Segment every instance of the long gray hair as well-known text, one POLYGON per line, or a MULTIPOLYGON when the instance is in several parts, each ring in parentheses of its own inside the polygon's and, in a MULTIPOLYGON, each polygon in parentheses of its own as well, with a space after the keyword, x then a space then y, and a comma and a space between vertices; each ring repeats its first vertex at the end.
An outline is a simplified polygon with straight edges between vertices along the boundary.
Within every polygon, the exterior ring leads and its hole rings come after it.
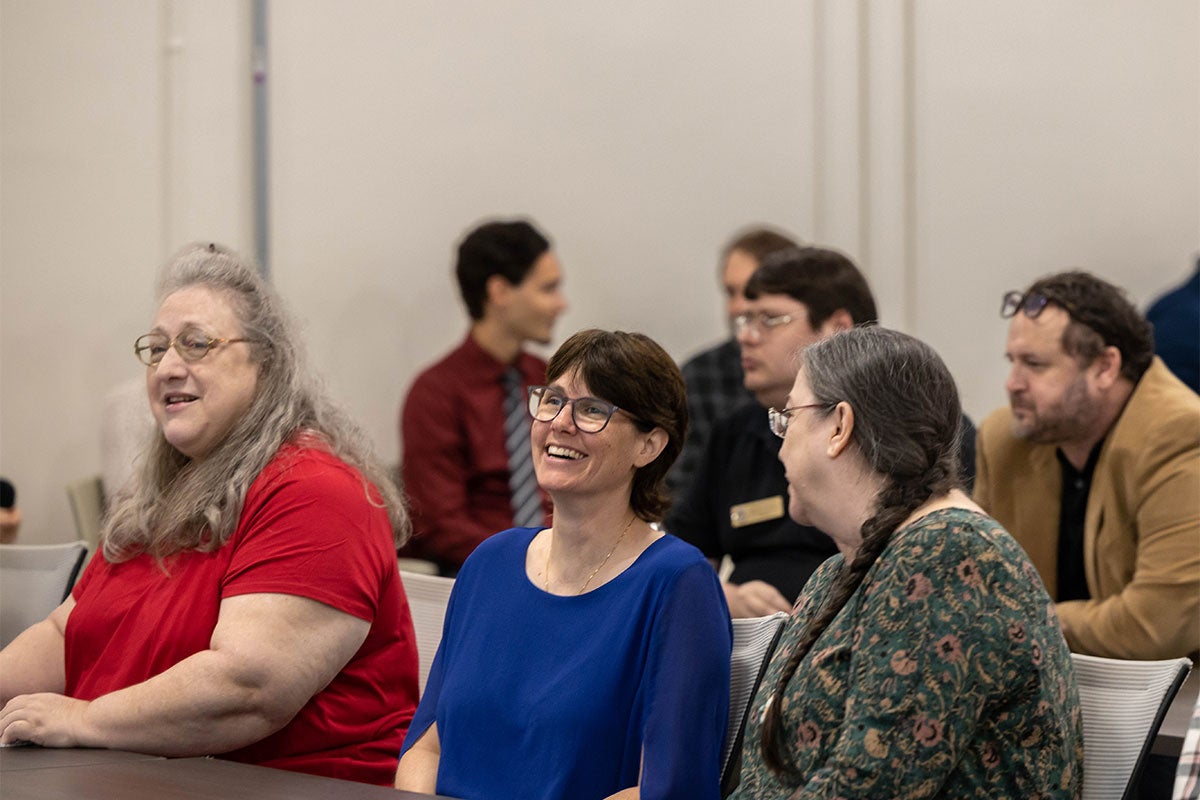
POLYGON ((829 415, 840 401, 848 403, 855 413, 852 438, 870 469, 886 478, 872 515, 861 527, 862 543, 853 559, 844 565, 823 604, 793 648, 773 690, 772 700, 763 718, 761 746, 765 762, 775 774, 798 774, 782 735, 782 695, 802 660, 859 586, 892 537, 898 526, 929 498, 942 496, 959 485, 958 457, 961 413, 957 388, 948 369, 932 347, 906 334, 873 325, 849 330, 807 347, 801 354, 802 368, 818 408, 815 413, 829 415))
POLYGON ((398 545, 406 541, 412 528, 396 479, 376 460, 365 433, 328 398, 322 385, 308 369, 293 324, 276 293, 241 256, 221 245, 194 243, 182 249, 163 269, 156 292, 159 303, 184 287, 203 286, 228 299, 259 370, 253 403, 221 442, 200 461, 188 458, 167 442, 160 430, 156 431, 128 488, 117 497, 102 533, 104 557, 115 563, 145 552, 158 558, 185 550, 214 551, 223 545, 236 528, 249 486, 284 444, 302 435, 360 471, 368 501, 387 510, 398 545))

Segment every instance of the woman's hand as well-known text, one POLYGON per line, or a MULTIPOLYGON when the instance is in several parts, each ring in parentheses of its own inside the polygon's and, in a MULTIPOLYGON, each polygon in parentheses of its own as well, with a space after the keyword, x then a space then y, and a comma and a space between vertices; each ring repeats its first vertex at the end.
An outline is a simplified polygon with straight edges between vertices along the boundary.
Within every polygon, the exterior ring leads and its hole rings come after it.
POLYGON ((0 744, 10 745, 19 742, 29 742, 47 747, 104 747, 103 742, 97 741, 95 736, 87 731, 85 717, 89 702, 51 693, 37 693, 16 696, 0 712, 0 744))
POLYGON ((722 583, 731 617, 740 618, 765 616, 779 611, 790 612, 793 606, 775 587, 761 580, 753 580, 742 584, 722 583))

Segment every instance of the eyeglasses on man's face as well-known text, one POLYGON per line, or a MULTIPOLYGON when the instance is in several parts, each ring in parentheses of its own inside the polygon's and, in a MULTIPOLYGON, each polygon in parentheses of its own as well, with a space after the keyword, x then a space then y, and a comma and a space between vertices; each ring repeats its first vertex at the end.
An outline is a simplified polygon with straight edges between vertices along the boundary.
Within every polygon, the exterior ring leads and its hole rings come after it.
POLYGON ((1074 308, 1070 303, 1049 298, 1042 294, 1035 292, 1024 293, 1019 291, 1009 291, 1003 296, 1001 312, 1001 317, 1007 319, 1013 317, 1020 311, 1031 319, 1036 319, 1051 302, 1063 308, 1069 315, 1074 316, 1074 308))
POLYGON ((740 334, 751 330, 761 335, 793 321, 797 318, 791 314, 770 315, 762 312, 740 314, 734 318, 733 323, 736 334, 740 334))
POLYGON ((785 437, 791 418, 799 410, 814 408, 828 408, 830 405, 823 403, 813 403, 789 407, 782 409, 769 408, 769 420, 771 431, 781 439, 785 437))
POLYGON ((157 366, 163 359, 168 349, 173 348, 185 362, 196 362, 202 359, 213 349, 223 344, 254 341, 246 338, 213 338, 194 328, 187 328, 172 339, 161 333, 149 333, 138 338, 134 344, 134 351, 140 361, 149 366, 157 366))
POLYGON ((569 403, 574 424, 580 431, 588 433, 598 433, 604 429, 614 414, 621 409, 615 405, 594 397, 570 398, 555 388, 544 386, 533 386, 528 388, 529 398, 528 411, 536 421, 552 422, 569 403))

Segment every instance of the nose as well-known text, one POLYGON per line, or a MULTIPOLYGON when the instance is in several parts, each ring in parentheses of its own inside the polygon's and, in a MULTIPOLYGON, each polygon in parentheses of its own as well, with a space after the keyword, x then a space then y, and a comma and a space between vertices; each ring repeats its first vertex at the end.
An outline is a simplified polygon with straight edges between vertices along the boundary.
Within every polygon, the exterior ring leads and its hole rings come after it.
POLYGON ((1018 366, 1014 364, 1010 369, 1005 381, 1005 389, 1008 394, 1012 395, 1025 388, 1025 382, 1018 366))
POLYGON ((575 428, 575 424, 573 415, 574 411, 574 400, 566 400, 559 412, 549 424, 552 430, 561 431, 569 433, 574 432, 575 428))
POLYGON ((155 377, 162 379, 178 376, 186 375, 187 364, 179 354, 174 346, 167 348, 162 358, 159 363, 151 368, 154 372, 155 377))
POLYGON ((739 344, 744 346, 748 344, 752 344, 759 340, 759 334, 758 327, 752 323, 735 329, 735 336, 736 340, 739 344))

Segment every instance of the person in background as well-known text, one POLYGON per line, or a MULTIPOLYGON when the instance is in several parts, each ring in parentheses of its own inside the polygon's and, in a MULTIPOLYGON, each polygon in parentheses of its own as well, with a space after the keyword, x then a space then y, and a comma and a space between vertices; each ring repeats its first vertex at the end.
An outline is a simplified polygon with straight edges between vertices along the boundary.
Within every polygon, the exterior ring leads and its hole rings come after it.
POLYGON ((528 452, 528 420, 524 412, 526 387, 545 382, 545 362, 522 349, 529 342, 548 344, 555 320, 567 307, 562 291, 562 269, 548 239, 526 220, 488 221, 468 233, 458 247, 456 274, 461 294, 471 319, 470 330, 460 346, 416 377, 404 402, 400 423, 403 478, 414 518, 414 535, 406 554, 435 561, 443 575, 453 575, 478 544, 496 531, 516 525, 541 525, 552 512, 547 498, 538 490, 528 452))
POLYGON ((744 387, 740 353, 733 321, 746 310, 745 286, 750 277, 769 254, 798 245, 789 235, 767 227, 753 227, 740 232, 721 251, 719 278, 726 301, 726 314, 730 328, 730 336, 722 343, 696 354, 683 365, 682 370, 687 389, 689 413, 689 429, 682 453, 668 476, 668 485, 674 498, 678 501, 690 485, 703 459, 710 432, 715 424, 752 398, 744 387))
POLYGON ((0 544, 10 544, 15 542, 18 534, 21 521, 21 512, 16 503, 16 491, 12 483, 6 479, 0 478, 0 544))
POLYGON ((1071 659, 1051 602, 1031 563, 1013 539, 962 492, 958 461, 959 400, 952 376, 934 350, 910 336, 879 327, 858 327, 807 347, 785 408, 772 412, 772 426, 784 442, 779 456, 786 469, 791 517, 826 532, 840 550, 809 581, 786 625, 749 711, 736 800, 832 798, 1079 798, 1082 786, 1082 719, 1071 659))
POLYGON ((1195 392, 1200 392, 1200 257, 1191 275, 1186 281, 1157 299, 1146 312, 1146 320, 1152 324, 1156 353, 1173 373, 1195 392))
POLYGON ((412 622, 397 570, 394 545, 408 535, 407 511, 387 471, 372 457, 364 433, 327 399, 303 364, 300 346, 279 300, 253 268, 223 246, 194 244, 175 255, 162 274, 153 328, 134 342, 135 355, 145 364, 146 392, 158 429, 127 492, 120 494, 102 529, 102 548, 64 603, 0 652, 0 743, 27 741, 49 747, 110 748, 171 756, 216 755, 238 761, 383 785, 391 784, 401 743, 417 702, 417 660, 412 622))
POLYGON ((679 370, 662 348, 641 334, 587 330, 570 337, 550 360, 546 385, 530 388, 528 410, 533 418, 532 449, 538 480, 555 501, 553 527, 516 528, 486 539, 465 563, 452 589, 442 640, 395 776, 397 788, 481 800, 588 800, 594 798, 717 800, 729 695, 731 624, 714 572, 696 549, 652 527, 670 501, 662 480, 681 447, 687 420, 685 390, 679 370))
MULTIPOLYGON (((746 284, 744 312, 735 320, 746 388, 755 398, 715 423, 703 459, 686 492, 666 520, 666 529, 698 547, 716 566, 727 555, 735 568, 723 586, 732 615, 747 618, 789 609, 813 571, 836 551, 829 537, 814 527, 799 525, 786 512, 787 483, 778 456, 781 441, 771 431, 767 409, 782 408, 798 369, 797 355, 805 346, 840 331, 877 321, 876 303, 865 278, 851 260, 836 251, 814 247, 779 250, 768 257, 746 284)), ((964 416, 963 456, 973 462, 974 427, 964 416)))
POLYGON ((1086 272, 1070 271, 1041 278, 1025 290, 1005 294, 1001 314, 1010 320, 1005 354, 1011 365, 1005 386, 1011 403, 988 417, 979 428, 975 500, 1008 529, 1030 556, 1053 598, 1071 651, 1113 658, 1152 660, 1190 655, 1200 649, 1200 405, 1200 396, 1181 383, 1154 354, 1151 328, 1119 288, 1086 272))

